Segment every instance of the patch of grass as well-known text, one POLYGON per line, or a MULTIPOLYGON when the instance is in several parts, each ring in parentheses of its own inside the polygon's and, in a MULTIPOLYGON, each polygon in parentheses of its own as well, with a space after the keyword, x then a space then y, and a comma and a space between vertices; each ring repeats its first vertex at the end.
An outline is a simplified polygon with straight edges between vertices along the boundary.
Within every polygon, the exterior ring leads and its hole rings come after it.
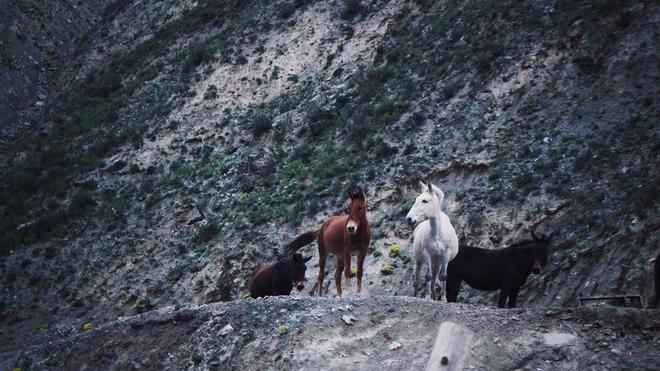
POLYGON ((212 240, 220 231, 217 220, 213 217, 209 217, 205 224, 203 224, 198 228, 197 232, 193 238, 193 243, 197 244, 201 244, 206 243, 212 240))
POLYGON ((395 244, 390 246, 389 255, 389 257, 394 258, 399 257, 400 255, 401 248, 399 245, 395 244))
POLYGON ((385 264, 387 265, 382 266, 380 270, 380 273, 387 276, 393 273, 395 268, 394 266, 390 264, 385 264))

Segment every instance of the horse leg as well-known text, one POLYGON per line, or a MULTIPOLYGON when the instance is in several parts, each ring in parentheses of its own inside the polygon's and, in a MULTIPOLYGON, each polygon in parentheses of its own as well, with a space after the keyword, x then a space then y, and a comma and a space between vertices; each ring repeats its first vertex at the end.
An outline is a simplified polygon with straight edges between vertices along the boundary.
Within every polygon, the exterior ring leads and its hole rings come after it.
POLYGON ((344 257, 341 255, 337 254, 336 257, 336 265, 335 276, 334 274, 336 288, 338 296, 338 297, 342 297, 341 277, 344 267, 344 257))
POLYGON ((498 302, 498 307, 500 308, 504 308, 506 303, 507 298, 509 294, 510 290, 505 286, 500 290, 500 294, 498 302))
POLYGON ((416 297, 419 291, 419 281, 422 264, 423 263, 419 260, 415 259, 414 265, 413 278, 413 297, 416 297))
POLYGON ((520 287, 516 287, 511 290, 509 294, 509 308, 515 308, 516 306, 517 298, 519 291, 520 287))
POLYGON ((358 254, 357 261, 357 294, 361 294, 362 288, 362 284, 363 268, 364 262, 366 255, 367 250, 366 249, 362 249, 358 254))
POLYGON ((447 282, 447 272, 448 260, 449 260, 445 254, 442 258, 440 269, 439 277, 441 282, 441 294, 440 299, 441 301, 446 302, 447 300, 446 296, 447 282))
MULTIPOLYGON (((447 298, 448 302, 457 302, 457 298, 460 288, 462 281, 462 270, 458 261, 455 263, 457 264, 448 265, 447 272, 447 283, 446 281, 447 289, 447 298)), ((455 262, 457 259, 455 257, 455 262)))
POLYGON ((439 273, 441 262, 437 261, 440 259, 437 256, 432 259, 430 287, 431 299, 435 301, 438 297, 438 296, 436 292, 436 286, 435 277, 437 277, 439 273))
POLYGON ((344 292, 348 292, 350 277, 351 271, 350 273, 351 263, 351 256, 347 249, 345 250, 347 250, 344 254, 344 279, 342 283, 342 289, 344 292))
POLYGON ((327 253, 319 244, 319 265, 318 282, 317 280, 318 286, 318 297, 322 297, 323 295, 323 288, 324 274, 327 255, 327 253))
POLYGON ((429 254, 425 252, 424 256, 426 268, 426 296, 428 296, 432 299, 435 299, 434 293, 435 277, 432 272, 433 266, 434 268, 433 262, 429 254))
POLYGON ((452 276, 449 276, 446 285, 447 283, 447 301, 450 302, 457 302, 457 297, 460 290, 460 286, 462 282, 461 278, 456 278, 452 276))

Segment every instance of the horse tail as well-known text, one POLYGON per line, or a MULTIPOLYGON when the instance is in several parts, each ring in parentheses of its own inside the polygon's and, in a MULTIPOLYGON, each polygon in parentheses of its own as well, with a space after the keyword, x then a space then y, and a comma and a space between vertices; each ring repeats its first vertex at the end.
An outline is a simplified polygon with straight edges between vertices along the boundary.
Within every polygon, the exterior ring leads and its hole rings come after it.
POLYGON ((320 230, 310 231, 302 234, 298 236, 285 247, 285 252, 288 254, 292 254, 304 246, 309 244, 313 242, 316 238, 320 230))

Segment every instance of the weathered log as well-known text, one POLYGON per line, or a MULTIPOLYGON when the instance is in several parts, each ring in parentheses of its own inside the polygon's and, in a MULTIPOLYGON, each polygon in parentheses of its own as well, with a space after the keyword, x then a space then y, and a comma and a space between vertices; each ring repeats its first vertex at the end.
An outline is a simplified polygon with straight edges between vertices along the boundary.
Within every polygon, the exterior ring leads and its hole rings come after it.
POLYGON ((426 371, 433 371, 462 370, 465 361, 470 351, 473 337, 473 332, 466 327, 449 321, 441 323, 432 352, 426 367, 426 371))

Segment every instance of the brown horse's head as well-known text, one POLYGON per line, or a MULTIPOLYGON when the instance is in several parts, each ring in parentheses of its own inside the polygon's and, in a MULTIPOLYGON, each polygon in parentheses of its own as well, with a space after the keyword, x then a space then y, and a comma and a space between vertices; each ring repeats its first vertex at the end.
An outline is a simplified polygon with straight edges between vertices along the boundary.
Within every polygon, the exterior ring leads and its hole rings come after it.
POLYGON ((357 234, 362 224, 366 223, 366 197, 364 191, 358 186, 353 186, 348 191, 351 201, 348 207, 348 215, 347 232, 351 235, 357 234))
POLYGON ((542 268, 547 264, 549 250, 549 246, 552 235, 548 236, 542 235, 540 237, 535 235, 533 231, 531 233, 535 243, 532 250, 533 256, 532 272, 536 274, 540 273, 542 268))
POLYGON ((306 264, 312 257, 303 258, 302 254, 298 253, 294 253, 292 258, 293 268, 293 282, 295 286, 299 291, 304 289, 305 274, 306 268, 306 264))

